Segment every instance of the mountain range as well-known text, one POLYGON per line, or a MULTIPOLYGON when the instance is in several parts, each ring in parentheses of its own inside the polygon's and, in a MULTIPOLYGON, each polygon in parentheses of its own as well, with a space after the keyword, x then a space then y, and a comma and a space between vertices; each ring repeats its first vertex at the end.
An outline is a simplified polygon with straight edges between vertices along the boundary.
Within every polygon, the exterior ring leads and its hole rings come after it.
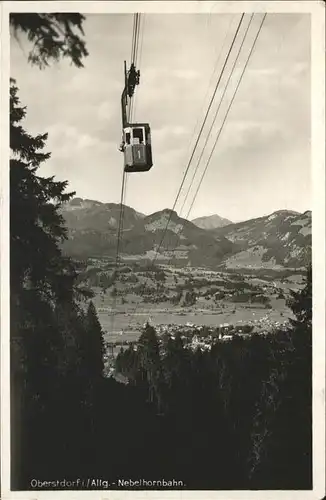
MULTIPOLYGON (((286 210, 281 210, 269 215, 238 223, 233 223, 216 215, 188 221, 178 216, 176 212, 166 209, 146 216, 127 206, 123 206, 123 225, 120 243, 120 253, 123 260, 151 259, 155 256, 158 263, 172 263, 176 265, 206 266, 212 268, 244 269, 248 268, 259 269, 263 268, 270 269, 297 268, 304 266, 311 257, 311 212, 300 213, 286 210)), ((76 258, 85 259, 91 257, 114 259, 116 254, 117 240, 117 231, 120 213, 120 204, 106 203, 79 198, 75 198, 61 208, 68 230, 68 240, 63 243, 64 252, 76 258)))

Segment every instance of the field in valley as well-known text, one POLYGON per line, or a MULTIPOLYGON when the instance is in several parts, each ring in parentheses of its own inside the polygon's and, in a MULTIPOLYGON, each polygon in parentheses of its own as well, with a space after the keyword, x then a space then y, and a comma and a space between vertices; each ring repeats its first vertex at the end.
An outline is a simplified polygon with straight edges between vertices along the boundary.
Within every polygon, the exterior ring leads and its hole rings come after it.
MULTIPOLYGON (((97 267, 96 275, 102 277, 102 286, 92 286, 95 293, 93 301, 97 309, 100 322, 105 332, 106 340, 112 342, 136 341, 144 323, 149 320, 154 326, 165 325, 190 325, 217 327, 223 324, 252 324, 259 330, 270 329, 272 325, 284 323, 290 316, 290 311, 286 305, 286 300, 291 290, 302 288, 302 275, 298 274, 272 278, 243 273, 216 272, 200 269, 186 268, 180 269, 161 267, 154 271, 128 267, 122 269, 114 284, 105 283, 103 276, 110 277, 112 272, 97 267)), ((88 272, 92 269, 90 265, 88 272)))

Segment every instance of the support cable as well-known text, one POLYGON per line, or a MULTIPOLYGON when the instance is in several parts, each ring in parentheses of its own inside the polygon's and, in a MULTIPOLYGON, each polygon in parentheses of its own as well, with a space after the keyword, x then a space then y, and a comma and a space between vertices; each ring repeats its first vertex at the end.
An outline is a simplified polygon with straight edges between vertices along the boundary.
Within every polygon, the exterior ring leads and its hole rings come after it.
MULTIPOLYGON (((123 173, 121 189, 120 206, 119 219, 117 233, 117 245, 116 250, 115 269, 113 275, 113 287, 114 287, 116 280, 120 264, 120 250, 122 235, 123 228, 124 210, 126 194, 127 181, 127 177, 126 173, 123 168, 123 173)), ((133 31, 132 41, 131 56, 131 64, 135 64, 135 61, 137 57, 137 52, 139 40, 139 26, 140 14, 134 14, 133 31)), ((111 330, 113 333, 114 323, 114 318, 116 307, 116 294, 115 292, 113 299, 111 330)), ((128 113, 128 122, 130 122, 132 111, 132 101, 130 98, 129 102, 128 113)))
MULTIPOLYGON (((245 63, 236 87, 222 123, 207 161, 202 175, 189 209, 184 219, 188 221, 190 214, 196 199, 209 165, 214 152, 218 141, 223 129, 230 110, 235 98, 243 77, 256 43, 264 22, 267 14, 264 14, 259 28, 252 45, 248 56, 245 63)), ((178 234, 178 240, 172 251, 174 253, 179 243, 182 230, 183 230, 184 224, 183 224, 178 234)), ((173 255, 169 260, 168 264, 170 264, 173 259, 173 255)), ((222 100, 224 95, 226 93, 223 93, 222 100)), ((232 72, 234 68, 233 66, 232 72)))
POLYGON ((240 28, 245 14, 243 13, 240 20, 235 34, 232 41, 230 48, 228 52, 222 69, 210 102, 204 119, 200 130, 195 144, 185 172, 180 186, 174 203, 169 215, 169 217, 157 250, 153 260, 153 266, 157 258, 158 253, 163 243, 171 218, 179 197, 187 175, 199 141, 203 131, 205 125, 216 94, 218 88, 226 66, 233 48, 235 42, 240 28))

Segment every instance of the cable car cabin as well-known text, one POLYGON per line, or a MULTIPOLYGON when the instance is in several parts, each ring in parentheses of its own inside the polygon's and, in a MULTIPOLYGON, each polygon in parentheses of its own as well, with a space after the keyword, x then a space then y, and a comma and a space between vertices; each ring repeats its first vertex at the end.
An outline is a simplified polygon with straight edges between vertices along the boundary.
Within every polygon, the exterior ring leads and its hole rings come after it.
POLYGON ((124 157, 124 172, 139 172, 148 171, 153 166, 151 145, 150 130, 149 124, 130 124, 124 128, 123 135, 123 139, 124 147, 123 145, 124 157))

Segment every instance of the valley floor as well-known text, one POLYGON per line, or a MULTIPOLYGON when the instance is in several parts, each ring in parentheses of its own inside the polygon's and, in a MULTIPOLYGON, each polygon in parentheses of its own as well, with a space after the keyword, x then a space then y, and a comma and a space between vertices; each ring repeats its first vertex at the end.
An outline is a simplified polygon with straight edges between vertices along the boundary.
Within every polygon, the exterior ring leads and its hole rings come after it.
POLYGON ((144 323, 149 321, 159 332, 167 328, 176 326, 193 328, 202 327, 216 328, 226 325, 238 327, 249 325, 253 327, 253 332, 260 333, 269 332, 275 328, 285 327, 292 313, 285 303, 291 291, 302 287, 302 276, 298 275, 276 278, 225 272, 217 272, 191 268, 176 269, 165 267, 163 281, 157 281, 153 273, 131 270, 126 273, 123 278, 116 281, 116 296, 112 295, 112 286, 106 289, 98 286, 93 288, 95 294, 94 301, 107 343, 120 344, 137 341, 144 323), (193 295, 192 303, 187 304, 186 295, 190 291, 193 295), (260 300, 251 297, 251 293, 258 295, 260 300), (178 295, 177 300, 172 300, 178 295))

